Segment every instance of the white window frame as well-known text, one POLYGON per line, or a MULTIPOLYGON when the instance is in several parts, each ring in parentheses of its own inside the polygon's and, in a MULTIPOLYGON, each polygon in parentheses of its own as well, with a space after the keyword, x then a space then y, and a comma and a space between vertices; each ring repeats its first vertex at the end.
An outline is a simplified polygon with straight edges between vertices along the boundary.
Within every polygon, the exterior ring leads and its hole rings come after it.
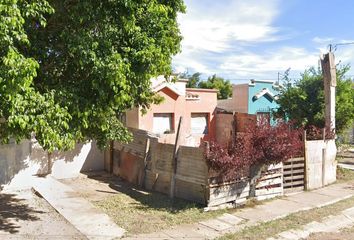
POLYGON ((153 133, 160 134, 166 134, 173 133, 174 131, 174 114, 172 113, 154 113, 153 116, 153 133))
POLYGON ((205 135, 209 134, 209 113, 191 113, 191 134, 194 135, 201 135, 201 134, 205 135), (203 126, 196 126, 193 124, 204 124, 205 122, 204 129, 203 126), (196 119, 197 118, 199 119, 196 119))

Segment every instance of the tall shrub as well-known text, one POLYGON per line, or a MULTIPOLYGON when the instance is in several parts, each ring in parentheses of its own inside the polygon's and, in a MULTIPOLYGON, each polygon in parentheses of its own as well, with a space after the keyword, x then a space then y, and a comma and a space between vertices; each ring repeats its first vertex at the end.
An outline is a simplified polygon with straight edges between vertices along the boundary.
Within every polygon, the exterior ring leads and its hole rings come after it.
POLYGON ((222 146, 217 143, 212 142, 206 153, 206 157, 208 165, 211 171, 216 173, 217 179, 223 181, 228 181, 246 177, 250 177, 250 196, 254 196, 256 183, 263 168, 271 164, 275 164, 286 161, 292 157, 297 156, 301 154, 303 145, 301 136, 302 130, 294 128, 293 123, 289 122, 279 121, 276 126, 271 126, 266 119, 260 119, 257 124, 248 126, 248 132, 237 134, 235 142, 227 146, 222 146))

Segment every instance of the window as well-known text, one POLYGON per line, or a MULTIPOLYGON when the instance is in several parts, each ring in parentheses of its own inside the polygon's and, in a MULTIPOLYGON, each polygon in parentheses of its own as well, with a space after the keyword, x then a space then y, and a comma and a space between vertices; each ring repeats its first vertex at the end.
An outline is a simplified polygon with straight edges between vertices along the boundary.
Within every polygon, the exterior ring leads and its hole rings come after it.
POLYGON ((173 113, 154 113, 153 120, 153 132, 157 134, 169 133, 173 132, 174 129, 173 124, 173 113))
POLYGON ((191 116, 191 133, 194 134, 208 134, 208 122, 209 116, 208 118, 208 113, 192 113, 191 116))

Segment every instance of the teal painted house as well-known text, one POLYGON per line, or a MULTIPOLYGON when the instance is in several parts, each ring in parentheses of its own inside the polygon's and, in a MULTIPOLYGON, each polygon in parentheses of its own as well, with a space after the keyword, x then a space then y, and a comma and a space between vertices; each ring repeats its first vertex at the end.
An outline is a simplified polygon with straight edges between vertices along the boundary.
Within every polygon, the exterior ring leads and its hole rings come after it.
POLYGON ((277 96, 279 93, 279 86, 276 82, 263 80, 250 80, 250 83, 243 84, 233 85, 233 91, 231 99, 223 100, 218 100, 218 107, 225 110, 234 112, 238 112, 252 114, 270 116, 271 110, 278 108, 278 104, 276 102, 277 96))

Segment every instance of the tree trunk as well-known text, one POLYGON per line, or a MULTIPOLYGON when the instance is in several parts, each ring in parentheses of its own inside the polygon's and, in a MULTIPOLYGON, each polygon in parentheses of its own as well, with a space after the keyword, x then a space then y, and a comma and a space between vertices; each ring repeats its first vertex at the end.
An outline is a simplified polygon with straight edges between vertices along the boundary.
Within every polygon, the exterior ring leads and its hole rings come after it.
POLYGON ((256 195, 256 187, 258 180, 261 176, 261 173, 264 167, 264 165, 262 164, 256 164, 252 166, 251 165, 250 172, 250 185, 249 196, 250 198, 254 198, 256 195))

